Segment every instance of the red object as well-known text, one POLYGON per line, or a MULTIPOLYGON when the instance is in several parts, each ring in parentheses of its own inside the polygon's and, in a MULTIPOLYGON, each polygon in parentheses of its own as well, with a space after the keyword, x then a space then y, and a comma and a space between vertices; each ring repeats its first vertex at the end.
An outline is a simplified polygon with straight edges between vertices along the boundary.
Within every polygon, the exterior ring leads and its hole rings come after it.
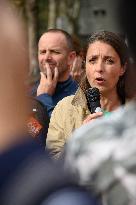
POLYGON ((40 132, 42 128, 42 126, 34 117, 30 117, 27 124, 28 128, 28 130, 29 134, 33 137, 37 137, 40 132))

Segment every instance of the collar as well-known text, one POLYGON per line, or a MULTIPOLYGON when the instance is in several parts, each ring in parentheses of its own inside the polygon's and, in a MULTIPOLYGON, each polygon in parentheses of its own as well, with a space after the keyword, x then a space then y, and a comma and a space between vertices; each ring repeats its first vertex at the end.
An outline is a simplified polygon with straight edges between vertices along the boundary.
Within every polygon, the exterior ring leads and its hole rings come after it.
POLYGON ((75 95, 72 101, 72 105, 77 105, 75 106, 79 105, 84 107, 87 106, 87 101, 84 93, 82 89, 79 87, 75 94, 75 95))
POLYGON ((69 78, 67 80, 60 82, 57 83, 57 87, 69 86, 67 85, 70 84, 73 80, 71 76, 69 76, 69 78))
POLYGON ((81 106, 83 110, 84 114, 84 117, 90 114, 90 112, 87 105, 87 101, 84 93, 82 89, 80 88, 82 87, 79 87, 75 94, 75 95, 72 101, 72 105, 77 106, 81 106))

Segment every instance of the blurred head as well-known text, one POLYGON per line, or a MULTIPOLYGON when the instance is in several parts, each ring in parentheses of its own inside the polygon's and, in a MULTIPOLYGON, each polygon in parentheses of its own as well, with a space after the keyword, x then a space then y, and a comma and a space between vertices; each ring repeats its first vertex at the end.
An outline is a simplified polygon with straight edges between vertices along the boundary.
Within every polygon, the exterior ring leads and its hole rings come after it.
POLYGON ((86 56, 84 48, 81 45, 80 40, 77 36, 73 35, 72 37, 73 39, 74 49, 76 52, 76 56, 73 62, 73 63, 70 68, 70 74, 75 81, 79 82, 81 81, 81 77, 83 74, 85 70, 84 69, 85 56, 86 56))
POLYGON ((134 0, 129 1, 127 0, 120 0, 119 12, 119 16, 118 18, 122 28, 124 34, 127 38, 129 46, 131 53, 135 60, 136 60, 136 20, 135 22, 136 18, 136 1, 134 0))
POLYGON ((17 134, 23 132, 24 128, 24 122, 26 117, 27 109, 25 95, 25 88, 24 83, 26 76, 28 66, 27 51, 27 47, 25 35, 24 30, 21 19, 17 15, 16 10, 9 4, 4 1, 0 3, 0 12, 1 16, 0 21, 0 77, 0 123, 1 124, 0 129, 0 150, 12 143, 16 140, 17 134))
POLYGON ((52 73, 54 73, 54 68, 57 67, 58 67, 59 75, 59 81, 62 81, 69 76, 70 69, 69 69, 72 64, 74 59, 76 55, 76 53, 74 50, 72 38, 67 32, 59 29, 50 29, 42 35, 39 41, 38 48, 38 57, 40 70, 46 74, 46 64, 47 62, 50 66, 52 73))
POLYGON ((118 96, 123 103, 125 100, 125 75, 127 66, 129 61, 128 56, 127 46, 125 44, 124 40, 118 35, 114 33, 107 31, 98 31, 100 32, 93 33, 90 37, 88 43, 86 58, 86 70, 87 82, 88 80, 90 86, 95 87, 96 87, 100 90, 101 94, 107 95, 112 92, 117 92, 118 96))
POLYGON ((128 89, 129 93, 133 96, 136 96, 136 60, 136 1, 134 0, 129 1, 127 0, 120 0, 119 13, 118 19, 122 28, 123 32, 127 39, 128 44, 131 57, 132 57, 133 63, 131 67, 131 69, 129 73, 128 85, 128 89))

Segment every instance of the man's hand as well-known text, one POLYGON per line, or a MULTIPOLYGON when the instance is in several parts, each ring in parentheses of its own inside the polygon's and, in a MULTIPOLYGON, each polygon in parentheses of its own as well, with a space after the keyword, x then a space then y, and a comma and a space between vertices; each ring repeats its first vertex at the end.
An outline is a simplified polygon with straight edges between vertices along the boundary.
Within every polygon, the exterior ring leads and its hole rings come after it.
POLYGON ((89 122, 94 120, 95 119, 100 117, 103 116, 103 112, 96 112, 98 113, 94 113, 87 116, 87 117, 83 122, 83 124, 85 124, 89 122))
POLYGON ((71 68, 71 75, 74 80, 80 81, 82 73, 83 73, 82 62, 83 61, 82 57, 78 56, 75 58, 75 59, 71 68))
POLYGON ((54 70, 54 75, 51 71, 49 64, 46 63, 46 74, 45 74, 42 72, 40 73, 41 75, 40 83, 37 90, 37 96, 38 96, 45 93, 51 95, 51 97, 54 93, 56 89, 56 87, 58 80, 59 72, 58 74, 58 69, 56 66, 54 70))

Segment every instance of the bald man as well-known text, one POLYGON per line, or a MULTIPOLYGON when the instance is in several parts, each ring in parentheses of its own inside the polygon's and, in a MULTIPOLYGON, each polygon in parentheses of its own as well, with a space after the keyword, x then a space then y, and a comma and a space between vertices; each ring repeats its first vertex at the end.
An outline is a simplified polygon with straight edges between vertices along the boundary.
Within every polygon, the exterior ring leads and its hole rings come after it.
POLYGON ((47 110, 50 117, 54 108, 59 101, 65 97, 71 95, 75 93, 78 87, 77 83, 72 78, 70 75, 70 68, 76 56, 76 51, 75 53, 72 38, 66 31, 59 29, 50 29, 42 35, 39 41, 38 46, 38 57, 40 72, 41 76, 40 81, 38 81, 32 92, 32 95, 37 95, 37 99, 43 103, 47 108, 47 110))

